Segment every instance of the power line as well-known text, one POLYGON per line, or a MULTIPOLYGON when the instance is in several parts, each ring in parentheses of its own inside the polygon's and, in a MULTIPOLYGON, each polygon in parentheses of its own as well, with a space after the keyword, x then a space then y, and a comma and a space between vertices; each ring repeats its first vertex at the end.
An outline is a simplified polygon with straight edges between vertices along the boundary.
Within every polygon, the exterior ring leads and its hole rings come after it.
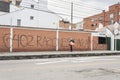
MULTIPOLYGON (((55 7, 56 8, 60 8, 65 10, 66 11, 66 10, 70 11, 70 9, 69 8, 61 7, 54 5, 49 5, 55 7)), ((78 13, 81 13, 79 10, 75 10, 74 8, 74 13, 75 15, 79 15, 80 17, 81 14, 78 13), (78 14, 76 14, 77 12, 78 14)), ((85 12, 83 13, 83 10, 82 13, 84 14, 90 14, 89 12, 85 12)), ((26 3, 27 5, 31 3, 26 3)), ((66 12, 68 13, 70 14, 70 12, 66 12)), ((83 15, 82 16, 86 16, 87 15, 83 15)))
MULTIPOLYGON (((69 9, 71 8, 62 7, 54 5, 49 5, 55 7, 56 9, 56 7, 64 9, 68 10, 67 9, 71 10, 69 9)), ((77 8, 75 7, 74 6, 74 11, 76 12, 82 12, 80 11, 78 10, 81 9, 81 7, 76 7, 78 8, 80 9, 75 9, 77 8)), ((85 13, 83 14, 87 13, 85 14, 89 14, 88 9, 83 11, 81 11, 85 13), (87 11, 87 12, 86 13, 86 11, 87 11)), ((89 10, 90 10, 90 9, 89 8, 89 10)))
MULTIPOLYGON (((98 10, 100 11, 104 9, 93 8, 89 6, 87 8, 98 10)), ((73 4, 80 6, 84 6, 76 3, 75 3, 73 4)))
MULTIPOLYGON (((21 7, 34 10, 45 12, 53 14, 57 14, 67 16, 71 16, 71 15, 60 13, 56 13, 51 11, 47 11, 38 9, 28 8, 30 7, 21 6, 21 7)), ((83 18, 85 17, 74 16, 73 17, 79 18, 83 18)))
MULTIPOLYGON (((35 10, 44 12, 48 13, 61 15, 70 17, 72 15, 61 13, 57 13, 50 11, 43 10, 30 8, 29 7, 21 6, 22 8, 26 8, 35 10)), ((75 18, 83 19, 85 17, 78 15, 80 16, 72 16, 75 18)), ((26 5, 28 5, 27 3, 26 5)), ((19 10, 18 9, 18 11, 19 11, 19 10)), ((14 10, 14 12, 15 12, 15 11, 14 10)))
MULTIPOLYGON (((79 9, 84 9, 84 12, 86 12, 87 11, 88 12, 88 10, 91 11, 92 9, 88 7, 85 7, 81 5, 81 6, 76 5, 73 3, 74 4, 74 9, 76 9, 75 11, 81 12, 81 11, 79 11, 79 9), (77 10, 76 8, 78 8, 77 10), (86 8, 87 8, 87 9, 86 8), (86 10, 85 9, 86 9, 86 10)), ((101 10, 95 10, 95 9, 93 9, 94 11, 101 11, 101 10)), ((58 2, 56 2, 54 1, 54 3, 56 3, 57 4, 58 2)), ((69 8, 66 8, 69 9, 71 7, 69 6, 69 8)), ((69 5, 72 5, 69 3, 69 5)), ((64 6, 67 6, 67 5, 64 5, 64 6)), ((64 9, 65 7, 62 7, 64 9)), ((53 4, 52 6, 54 6, 53 4)), ((58 5, 57 5, 58 8, 58 5)), ((53 3, 53 1, 52 2, 53 3)), ((56 5, 55 5, 56 6, 56 5)), ((60 6, 59 7, 60 7, 60 6)))
MULTIPOLYGON (((56 14, 58 14, 58 15, 64 15, 64 16, 67 16, 70 17, 71 15, 68 14, 64 14, 64 13, 58 13, 56 12, 56 14)), ((80 16, 81 14, 76 14, 79 15, 79 16, 73 16, 74 18, 81 18, 81 19, 86 18, 82 16, 82 17, 80 16)), ((46 12, 45 10, 42 10, 43 12, 46 12)), ((48 13, 51 13, 51 12, 47 11, 48 13)), ((63 9, 62 7, 59 7, 59 8, 62 8, 63 9)), ((39 11, 41 11, 40 9, 39 11)), ((57 6, 58 7, 58 6, 57 6)), ((35 10, 35 9, 34 10, 35 10)), ((38 9, 37 9, 38 10, 38 9)), ((68 10, 68 9, 67 9, 68 10)), ((53 12, 52 13, 53 13, 53 12)), ((55 13, 55 12, 54 13, 55 13)), ((89 14, 89 13, 88 13, 89 14)))
MULTIPOLYGON (((94 8, 90 6, 78 4, 79 3, 73 3, 73 4, 81 7, 85 7, 91 9, 93 9, 98 11, 99 10, 100 11, 104 9, 102 9, 94 8)), ((60 1, 66 3, 71 4, 71 2, 66 1, 62 0, 60 1)), ((54 2, 59 2, 55 0, 54 2)), ((54 0, 50 0, 52 1, 54 0)))
MULTIPOLYGON (((23 6, 20 6, 21 9, 8 13, 1 15, 0 16, 1 16, 13 13, 20 11, 25 9, 25 8, 34 10, 44 12, 54 14, 58 15, 57 14, 70 17, 72 15, 60 13, 56 13, 51 11, 42 10, 38 9, 35 9, 23 6)), ((85 17, 74 16, 72 17, 79 18, 83 18, 85 17)))
MULTIPOLYGON (((69 1, 69 3, 67 1, 62 1, 64 2, 64 4, 67 2, 67 4, 68 4, 70 5, 67 7, 70 7, 68 8, 59 6, 58 5, 58 4, 57 5, 57 6, 52 4, 53 5, 48 4, 51 6, 55 7, 56 9, 56 7, 64 9, 70 9, 70 8, 71 3, 69 1)), ((75 4, 73 5, 78 7, 77 8, 82 8, 80 7, 84 8, 88 8, 87 10, 87 12, 89 8, 89 10, 92 8, 88 7, 84 7, 84 5, 81 5, 81 7, 78 3, 77 6, 76 3, 72 3, 75 4), (78 6, 78 5, 79 5, 80 6, 78 6)), ((28 2, 27 2, 23 2, 28 5, 29 4, 33 4, 28 2)), ((57 2, 59 1, 51 1, 52 3, 55 2, 53 3, 59 3, 57 2)), ((46 5, 47 4, 42 2, 42 4, 46 5)), ((67 6, 67 5, 64 5, 62 6, 67 6)), ((80 11, 78 10, 80 9, 76 10, 76 11, 80 11)), ((100 11, 103 9, 98 10, 100 11)), ((40 4, 39 6, 41 6, 40 4)), ((76 8, 76 7, 73 7, 75 8, 76 8)), ((95 9, 97 10, 99 9, 95 9)), ((37 2, 36 1, 36 3, 37 3, 37 2)), ((42 7, 43 7, 43 6, 42 5, 42 7)))
MULTIPOLYGON (((81 16, 79 15, 85 16, 87 15, 81 15, 83 14, 88 14, 90 14, 86 12, 86 13, 85 12, 83 13, 83 11, 82 14, 79 14, 82 13, 77 11, 75 10, 74 9, 74 14, 77 15, 78 15, 81 16), (77 14, 77 13, 78 13, 78 14, 77 14)), ((69 10, 65 8, 62 8, 63 9, 65 10, 61 10, 62 11, 67 12, 65 11, 68 10, 69 11, 69 12, 68 12, 66 13, 70 13, 70 12, 70 10, 69 10)), ((61 8, 56 6, 55 9, 57 7, 57 8, 61 8)))
MULTIPOLYGON (((66 10, 69 11, 69 12, 66 12, 70 14, 70 10, 70 9, 62 7, 60 7, 51 5, 49 5, 54 7, 57 8, 62 8, 63 11, 63 8, 65 12, 66 10)), ((31 3, 26 3, 25 7, 26 6, 30 4, 31 3)), ((76 12, 80 13, 81 12, 75 11, 75 14, 76 12)), ((79 16, 82 14, 76 14, 79 15, 79 16)), ((83 16, 85 16, 85 15, 81 15, 83 16)))
MULTIPOLYGON (((86 15, 84 15, 85 16, 91 13, 93 13, 93 12, 95 13, 99 11, 99 13, 101 13, 101 10, 90 10, 90 9, 86 9, 86 10, 85 9, 83 10, 83 6, 82 9, 81 9, 81 6, 76 6, 76 5, 74 5, 74 12, 76 13, 77 12, 80 13, 79 15, 81 15, 81 13, 86 14, 86 15), (79 8, 78 10, 77 8, 79 8), (80 11, 80 10, 82 10, 80 11), (75 6, 76 6, 76 7, 75 6)), ((59 8, 66 9, 66 8, 63 7, 59 7, 59 8)), ((55 3, 58 3, 54 1, 55 3)), ((53 7, 54 5, 52 5, 53 7)), ((70 5, 70 2, 69 5, 70 5)), ((53 1, 52 1, 53 2, 53 1)), ((58 7, 58 6, 57 7, 58 7)), ((56 8, 56 7, 55 7, 56 8)), ((84 7, 85 8, 85 7, 84 7)), ((82 16, 83 16, 83 15, 82 16)))

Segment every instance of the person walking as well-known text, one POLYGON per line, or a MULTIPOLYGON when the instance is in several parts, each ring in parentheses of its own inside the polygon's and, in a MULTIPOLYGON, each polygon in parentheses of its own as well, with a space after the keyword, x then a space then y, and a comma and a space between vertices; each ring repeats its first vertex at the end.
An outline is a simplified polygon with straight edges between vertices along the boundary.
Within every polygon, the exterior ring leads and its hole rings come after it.
POLYGON ((73 51, 73 47, 75 42, 74 39, 70 39, 69 41, 70 51, 72 52, 73 51))

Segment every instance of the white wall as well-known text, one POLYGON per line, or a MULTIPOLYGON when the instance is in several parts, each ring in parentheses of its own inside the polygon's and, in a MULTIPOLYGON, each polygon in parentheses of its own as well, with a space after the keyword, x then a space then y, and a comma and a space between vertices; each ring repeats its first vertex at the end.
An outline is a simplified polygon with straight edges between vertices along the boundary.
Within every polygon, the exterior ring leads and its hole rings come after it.
POLYGON ((120 34, 116 36, 116 39, 120 39, 120 34))
POLYGON ((46 28, 52 28, 56 29, 59 25, 59 23, 60 17, 57 15, 49 12, 52 12, 48 10, 47 5, 47 0, 38 0, 41 2, 37 2, 33 0, 22 0, 21 4, 20 4, 20 7, 19 7, 13 6, 15 5, 10 4, 10 13, 0 16, 0 24, 3 25, 12 25, 17 26, 17 20, 20 19, 21 21, 21 26, 29 27, 33 27, 46 28), (34 9, 31 9, 31 4, 35 5, 34 6, 34 9), (34 18, 32 21, 30 18, 30 16, 33 16, 34 18), (25 6, 23 7, 21 7, 21 6, 25 6), (26 7, 28 8, 25 8, 26 7))
POLYGON ((27 7, 29 7, 30 9, 31 5, 31 4, 35 5, 35 8, 38 8, 38 3, 32 0, 22 0, 20 4, 20 6, 27 7))
POLYGON ((45 10, 45 11, 49 11, 47 5, 48 4, 47 0, 39 0, 39 2, 37 2, 33 0, 22 0, 21 4, 19 5, 23 7, 27 7, 31 8, 31 4, 34 5, 34 9, 45 10))
POLYGON ((18 7, 13 5, 14 4, 10 4, 10 12, 12 12, 22 9, 18 7))
POLYGON ((0 11, 0 16, 4 14, 7 14, 7 12, 4 12, 0 11))
POLYGON ((76 29, 79 30, 79 29, 83 29, 83 22, 78 22, 80 23, 77 23, 76 29))
POLYGON ((11 25, 11 15, 9 14, 5 14, 1 16, 0 17, 0 25, 11 25))
POLYGON ((47 28, 57 28, 58 27, 60 18, 56 15, 51 13, 44 12, 31 9, 29 9, 25 8, 25 9, 10 13, 6 15, 0 16, 0 24, 3 25, 11 25, 11 24, 15 26, 17 26, 17 19, 21 19, 21 24, 22 26, 31 27, 47 28), (35 18, 32 20, 30 20, 30 16, 32 16, 35 18))
POLYGON ((106 27, 106 33, 107 37, 110 37, 111 39, 111 50, 114 51, 114 36, 112 32, 108 29, 106 27))
POLYGON ((95 36, 102 37, 106 37, 106 35, 105 34, 101 34, 98 32, 94 32, 90 35, 95 36))

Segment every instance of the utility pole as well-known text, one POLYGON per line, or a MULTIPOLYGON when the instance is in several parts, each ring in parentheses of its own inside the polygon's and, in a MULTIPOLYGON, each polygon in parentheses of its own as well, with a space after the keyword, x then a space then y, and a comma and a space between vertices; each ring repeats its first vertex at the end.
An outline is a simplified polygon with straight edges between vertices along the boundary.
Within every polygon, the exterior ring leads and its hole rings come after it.
POLYGON ((73 25, 72 27, 73 21, 73 2, 71 2, 71 20, 70 27, 71 31, 72 29, 73 25))

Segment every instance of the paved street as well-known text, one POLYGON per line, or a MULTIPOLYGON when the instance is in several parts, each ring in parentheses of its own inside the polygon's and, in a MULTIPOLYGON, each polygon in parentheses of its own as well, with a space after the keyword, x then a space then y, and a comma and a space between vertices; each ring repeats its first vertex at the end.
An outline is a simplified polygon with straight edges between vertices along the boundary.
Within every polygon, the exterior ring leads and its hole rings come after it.
POLYGON ((12 60, 0 61, 0 80, 119 80, 120 78, 120 56, 98 56, 96 57, 87 57, 69 58, 61 58, 45 59, 41 59, 23 60, 12 60))

